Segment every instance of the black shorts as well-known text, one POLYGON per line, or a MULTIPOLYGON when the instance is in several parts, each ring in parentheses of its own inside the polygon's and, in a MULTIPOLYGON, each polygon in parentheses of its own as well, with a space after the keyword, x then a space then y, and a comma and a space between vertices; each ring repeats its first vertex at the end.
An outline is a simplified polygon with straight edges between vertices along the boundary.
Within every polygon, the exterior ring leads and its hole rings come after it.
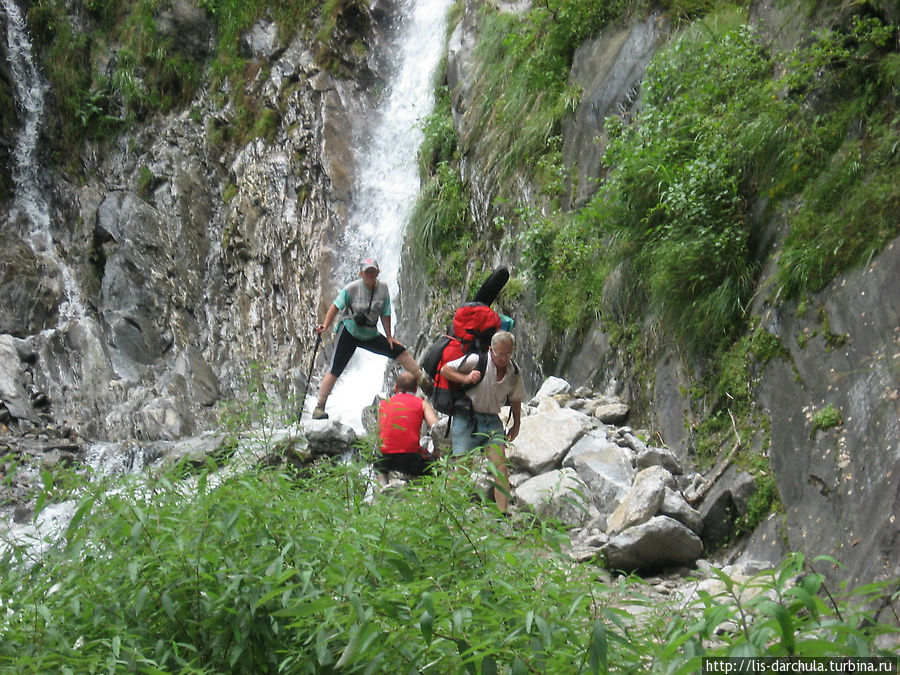
POLYGON ((396 471, 416 476, 430 474, 433 461, 419 453, 390 453, 381 455, 374 463, 374 468, 381 473, 387 473, 391 471, 396 471))
POLYGON ((364 349, 368 351, 395 359, 407 350, 404 346, 391 344, 384 335, 380 333, 370 340, 361 340, 352 335, 342 322, 338 332, 329 372, 337 378, 346 367, 357 347, 364 349))

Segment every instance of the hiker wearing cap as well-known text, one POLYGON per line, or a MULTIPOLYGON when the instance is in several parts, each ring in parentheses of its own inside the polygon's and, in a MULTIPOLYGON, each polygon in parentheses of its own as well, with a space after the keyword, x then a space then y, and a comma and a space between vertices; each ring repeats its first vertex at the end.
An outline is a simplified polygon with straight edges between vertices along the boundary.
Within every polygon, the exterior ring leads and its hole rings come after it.
POLYGON ((388 486, 389 472, 393 470, 415 476, 422 475, 430 472, 431 466, 436 457, 422 448, 420 444, 420 433, 424 422, 430 430, 437 421, 437 416, 432 406, 426 401, 416 395, 417 381, 413 374, 405 371, 398 374, 395 385, 395 394, 389 399, 381 402, 379 408, 379 419, 380 455, 374 466, 380 486, 388 486))
POLYGON ((457 385, 474 385, 465 392, 471 404, 458 407, 453 417, 450 432, 454 456, 460 456, 479 448, 486 448, 487 456, 497 470, 501 481, 494 488, 494 499, 500 511, 506 513, 508 506, 509 484, 509 472, 505 452, 506 442, 514 440, 519 432, 521 417, 521 404, 524 397, 524 389, 521 374, 512 360, 515 344, 514 336, 506 331, 497 331, 492 338, 483 373, 478 367, 479 361, 478 354, 469 354, 445 364, 440 371, 443 377, 457 385), (505 430, 499 413, 508 400, 513 423, 509 430, 505 430))
POLYGON ((329 417, 325 411, 325 405, 337 379, 345 368, 357 347, 392 358, 400 363, 403 368, 414 375, 418 384, 427 393, 433 384, 401 343, 393 338, 391 330, 391 312, 390 295, 387 285, 376 280, 380 270, 377 261, 368 257, 360 263, 360 277, 343 288, 327 311, 323 322, 314 329, 320 334, 324 333, 338 316, 335 331, 337 335, 330 367, 320 385, 316 407, 312 416, 315 420, 329 417), (385 334, 376 330, 379 318, 385 334))

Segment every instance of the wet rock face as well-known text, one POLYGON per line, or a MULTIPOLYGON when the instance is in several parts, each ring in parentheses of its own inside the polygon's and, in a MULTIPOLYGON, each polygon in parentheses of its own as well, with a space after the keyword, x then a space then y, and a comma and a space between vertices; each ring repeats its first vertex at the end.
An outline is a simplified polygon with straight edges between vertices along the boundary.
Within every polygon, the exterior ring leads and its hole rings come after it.
MULTIPOLYGON (((301 38, 282 44, 273 23, 262 20, 243 39, 248 54, 259 65, 258 79, 248 84, 249 94, 278 119, 272 134, 235 148, 221 142, 219 130, 237 124, 241 112, 201 95, 186 110, 153 119, 106 145, 86 145, 80 161, 91 170, 79 185, 51 175, 51 230, 58 262, 36 255, 21 235, 27 223, 0 232, 0 333, 22 340, 33 357, 26 361, 16 352, 3 366, 5 423, 14 427, 34 416, 24 403, 31 385, 45 397, 43 413, 92 439, 173 439, 198 432, 214 421, 216 401, 242 388, 251 362, 266 363, 277 375, 272 385, 289 394, 306 369, 320 304, 333 298, 332 249, 344 222, 354 168, 350 147, 366 121, 374 65, 359 56, 358 44, 376 42, 378 26, 365 12, 340 24, 334 58, 340 58, 342 79, 333 78, 301 38), (84 311, 61 315, 60 307, 67 297, 66 282, 76 286, 84 311)), ((205 12, 178 0, 156 17, 161 32, 178 37, 179 48, 194 60, 211 54, 213 28, 205 12)))
POLYGON ((55 324, 62 295, 59 281, 55 277, 55 270, 35 255, 28 245, 11 232, 0 232, 0 258, 4 262, 0 274, 0 306, 4 307, 0 314, 0 334, 9 334, 19 338, 38 332, 55 324))
POLYGON ((812 553, 833 555, 841 561, 854 581, 891 577, 900 573, 900 546, 896 520, 900 507, 900 384, 897 373, 900 360, 900 238, 863 270, 846 275, 809 300, 805 312, 794 305, 763 311, 764 327, 779 337, 790 357, 771 361, 762 378, 761 399, 771 420, 771 465, 776 472, 791 546, 812 553))

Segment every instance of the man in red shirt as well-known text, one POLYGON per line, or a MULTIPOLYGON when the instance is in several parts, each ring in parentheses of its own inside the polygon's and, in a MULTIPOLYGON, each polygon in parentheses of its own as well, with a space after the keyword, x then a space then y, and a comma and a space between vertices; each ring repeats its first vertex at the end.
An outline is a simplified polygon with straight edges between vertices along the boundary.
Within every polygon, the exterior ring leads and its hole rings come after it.
POLYGON ((379 409, 379 420, 381 447, 381 455, 375 463, 375 468, 379 484, 385 487, 388 483, 388 473, 392 470, 412 475, 421 475, 428 472, 435 458, 420 447, 420 434, 423 421, 427 424, 429 430, 437 422, 437 416, 432 406, 426 401, 416 395, 417 383, 416 376, 408 371, 404 371, 398 374, 395 385, 395 393, 390 399, 381 402, 379 409))

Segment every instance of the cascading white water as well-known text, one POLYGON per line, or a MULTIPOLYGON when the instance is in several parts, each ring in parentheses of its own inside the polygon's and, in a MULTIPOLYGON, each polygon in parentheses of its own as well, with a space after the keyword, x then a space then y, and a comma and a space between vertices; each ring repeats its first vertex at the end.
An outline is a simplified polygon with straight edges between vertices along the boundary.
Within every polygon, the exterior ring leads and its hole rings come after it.
POLYGON ((51 234, 49 207, 40 183, 40 172, 37 154, 39 135, 43 123, 46 86, 34 61, 31 45, 24 19, 14 0, 0 0, 7 17, 7 35, 8 53, 16 99, 24 117, 23 125, 15 144, 14 153, 15 164, 13 175, 15 198, 10 217, 12 223, 24 219, 27 224, 24 236, 34 253, 60 272, 66 300, 60 307, 61 320, 86 317, 80 293, 71 270, 59 255, 51 234))
MULTIPOLYGON (((354 191, 353 205, 347 225, 347 240, 354 245, 348 257, 355 258, 361 253, 377 258, 381 269, 378 281, 388 284, 392 294, 394 333, 401 320, 395 302, 403 236, 419 187, 416 157, 423 137, 421 123, 433 108, 433 73, 445 48, 444 33, 449 0, 406 0, 402 5, 402 26, 391 48, 398 64, 388 94, 378 112, 378 118, 366 147, 357 149, 359 171, 354 191)), ((362 431, 361 412, 382 391, 386 359, 358 349, 356 354, 335 387, 328 404, 329 416, 362 431)))

